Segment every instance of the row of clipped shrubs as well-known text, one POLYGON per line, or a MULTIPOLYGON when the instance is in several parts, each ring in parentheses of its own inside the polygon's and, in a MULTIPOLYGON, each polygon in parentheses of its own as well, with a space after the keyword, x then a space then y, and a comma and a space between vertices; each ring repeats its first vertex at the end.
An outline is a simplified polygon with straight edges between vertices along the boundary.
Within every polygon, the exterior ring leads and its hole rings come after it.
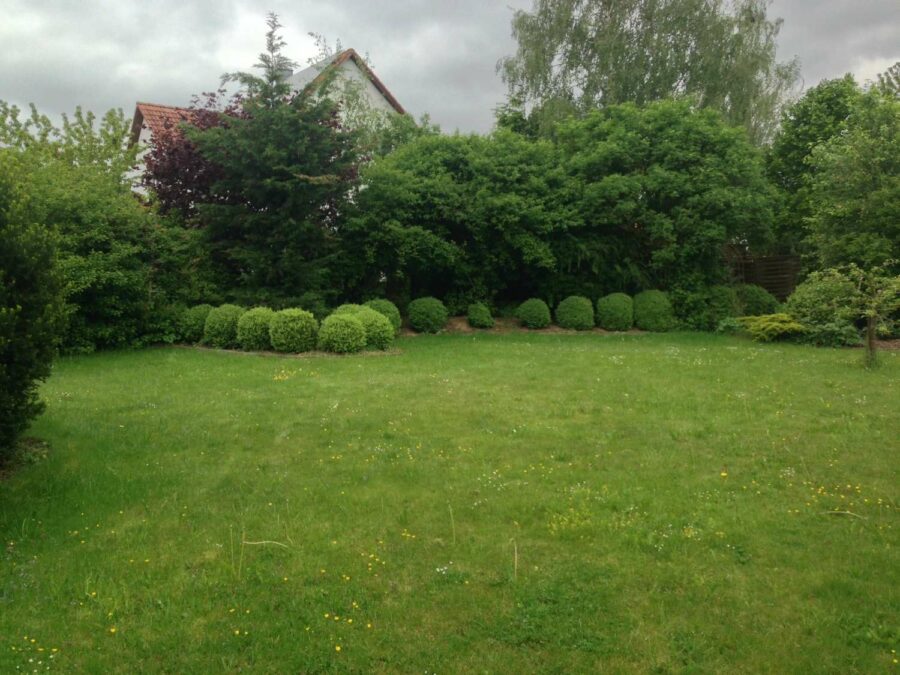
MULTIPOLYGON (((351 353, 367 349, 387 349, 399 333, 403 321, 396 305, 386 299, 375 299, 362 304, 345 304, 338 307, 319 324, 313 313, 300 309, 272 310, 263 306, 248 310, 229 304, 214 308, 206 304, 186 310, 181 322, 181 337, 184 341, 222 348, 240 348, 253 351, 303 352, 317 349, 338 353, 351 353)), ((573 295, 562 300, 553 313, 546 302, 537 298, 527 299, 512 312, 524 328, 535 329, 548 328, 554 320, 563 329, 588 330, 598 327, 610 331, 627 331, 633 328, 661 333, 677 327, 692 327, 692 323, 676 308, 667 293, 657 290, 646 290, 632 297, 624 293, 611 293, 593 303, 588 297, 573 295)), ((720 316, 730 318, 732 327, 748 329, 746 320, 737 321, 738 312, 752 316, 774 314, 781 307, 770 294, 755 285, 734 287, 713 287, 704 292, 703 303, 697 298, 676 297, 680 311, 699 303, 709 315, 704 321, 720 316)), ((424 296, 410 302, 407 308, 408 325, 418 333, 435 333, 444 329, 449 319, 448 309, 440 299, 424 296)), ((488 329, 494 327, 494 317, 486 303, 476 302, 468 306, 467 319, 473 328, 488 329)))
POLYGON ((240 348, 249 351, 275 351, 287 353, 298 353, 319 350, 336 353, 355 353, 367 348, 384 350, 390 347, 400 328, 400 313, 396 306, 386 300, 373 300, 364 305, 350 304, 340 306, 320 323, 311 312, 300 309, 287 309, 276 311, 266 307, 244 308, 230 303, 215 307, 205 304, 186 309, 180 320, 180 339, 185 342, 226 349, 240 348))
MULTIPOLYGON (((570 296, 558 304, 555 315, 557 325, 566 329, 589 330, 597 326, 612 331, 627 331, 634 327, 649 331, 667 331, 675 326, 675 317, 672 305, 665 293, 657 290, 648 290, 631 297, 623 293, 613 293, 598 300, 595 307, 591 300, 582 296, 570 296)), ((409 327, 418 332, 433 333, 443 330, 450 316, 444 304, 436 298, 428 297, 412 301, 408 307, 409 327)), ((532 298, 520 304, 513 313, 523 327, 540 330, 552 324, 551 309, 544 300, 532 298)), ((469 305, 467 315, 470 326, 481 329, 493 328, 494 319, 487 305, 479 302, 469 305)))
MULTIPOLYGON (((556 324, 563 328, 574 330, 589 330, 597 326, 610 331, 626 331, 636 327, 642 330, 660 332, 669 330, 675 326, 675 317, 672 305, 666 293, 658 290, 646 290, 632 297, 623 293, 614 293, 600 298, 595 305, 588 298, 581 296, 569 296, 558 304, 555 312, 556 324)), ((550 308, 543 300, 532 298, 521 304, 516 311, 516 316, 523 326, 536 329, 549 327, 551 320, 550 308)))

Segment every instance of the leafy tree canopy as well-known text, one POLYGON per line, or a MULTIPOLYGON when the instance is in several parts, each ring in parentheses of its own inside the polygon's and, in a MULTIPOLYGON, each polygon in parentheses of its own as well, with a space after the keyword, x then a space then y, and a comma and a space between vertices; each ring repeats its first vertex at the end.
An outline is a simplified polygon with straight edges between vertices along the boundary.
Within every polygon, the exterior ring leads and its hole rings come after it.
POLYGON ((573 113, 583 113, 596 107, 628 102, 642 104, 674 96, 692 96, 700 106, 720 110, 731 124, 744 126, 755 143, 769 140, 777 124, 780 107, 799 76, 797 60, 783 63, 776 60, 776 40, 782 21, 767 18, 767 0, 651 0, 536 0, 531 11, 516 11, 512 23, 513 36, 519 41, 516 55, 504 59, 497 65, 509 87, 510 99, 532 108, 542 130, 547 132, 554 121, 573 113))
POLYGON ((846 131, 815 147, 808 161, 812 170, 809 180, 810 205, 806 223, 811 254, 818 266, 825 268, 854 262, 865 269, 900 259, 900 100, 873 87, 863 95, 847 123, 846 131))

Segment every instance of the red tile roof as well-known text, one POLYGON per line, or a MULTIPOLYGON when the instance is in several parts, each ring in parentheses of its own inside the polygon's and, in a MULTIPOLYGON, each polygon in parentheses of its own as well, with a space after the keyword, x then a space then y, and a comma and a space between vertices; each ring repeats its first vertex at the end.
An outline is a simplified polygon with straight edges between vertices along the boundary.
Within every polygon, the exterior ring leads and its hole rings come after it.
POLYGON ((177 127, 181 122, 191 122, 193 113, 191 109, 147 103, 137 102, 131 132, 131 142, 136 143, 139 137, 141 128, 146 126, 154 134, 158 134, 168 128, 177 127))

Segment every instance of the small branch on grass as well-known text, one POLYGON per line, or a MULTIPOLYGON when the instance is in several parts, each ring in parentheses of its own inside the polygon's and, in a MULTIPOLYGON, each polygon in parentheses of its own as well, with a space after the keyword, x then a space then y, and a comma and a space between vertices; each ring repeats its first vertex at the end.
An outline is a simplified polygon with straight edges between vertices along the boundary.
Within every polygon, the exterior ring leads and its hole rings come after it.
POLYGON ((512 542, 514 551, 514 581, 517 581, 518 558, 517 543, 514 538, 510 540, 512 542))
POLYGON ((265 541, 242 541, 242 545, 274 545, 279 546, 288 550, 290 547, 282 543, 275 541, 263 540, 265 541))
POLYGON ((866 517, 857 514, 849 511, 834 510, 822 512, 823 515, 831 515, 838 516, 842 515, 854 517, 859 519, 866 520, 866 517))
POLYGON ((455 523, 453 513, 452 506, 448 504, 448 506, 450 517, 452 536, 452 544, 455 545, 456 543, 456 538, 455 523))

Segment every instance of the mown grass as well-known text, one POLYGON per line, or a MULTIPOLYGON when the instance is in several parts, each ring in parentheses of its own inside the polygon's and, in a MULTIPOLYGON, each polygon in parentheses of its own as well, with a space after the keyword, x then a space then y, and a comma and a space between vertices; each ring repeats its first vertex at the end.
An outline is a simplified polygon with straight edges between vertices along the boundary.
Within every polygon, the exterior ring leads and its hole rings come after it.
POLYGON ((881 672, 894 669, 900 631, 897 511, 900 354, 886 352, 879 370, 863 370, 859 352, 773 345, 695 334, 627 336, 507 334, 403 338, 399 354, 376 357, 278 358, 175 348, 101 354, 61 360, 44 391, 49 406, 31 432, 52 444, 49 457, 0 482, 0 673, 37 667, 63 672, 593 672, 881 672))

